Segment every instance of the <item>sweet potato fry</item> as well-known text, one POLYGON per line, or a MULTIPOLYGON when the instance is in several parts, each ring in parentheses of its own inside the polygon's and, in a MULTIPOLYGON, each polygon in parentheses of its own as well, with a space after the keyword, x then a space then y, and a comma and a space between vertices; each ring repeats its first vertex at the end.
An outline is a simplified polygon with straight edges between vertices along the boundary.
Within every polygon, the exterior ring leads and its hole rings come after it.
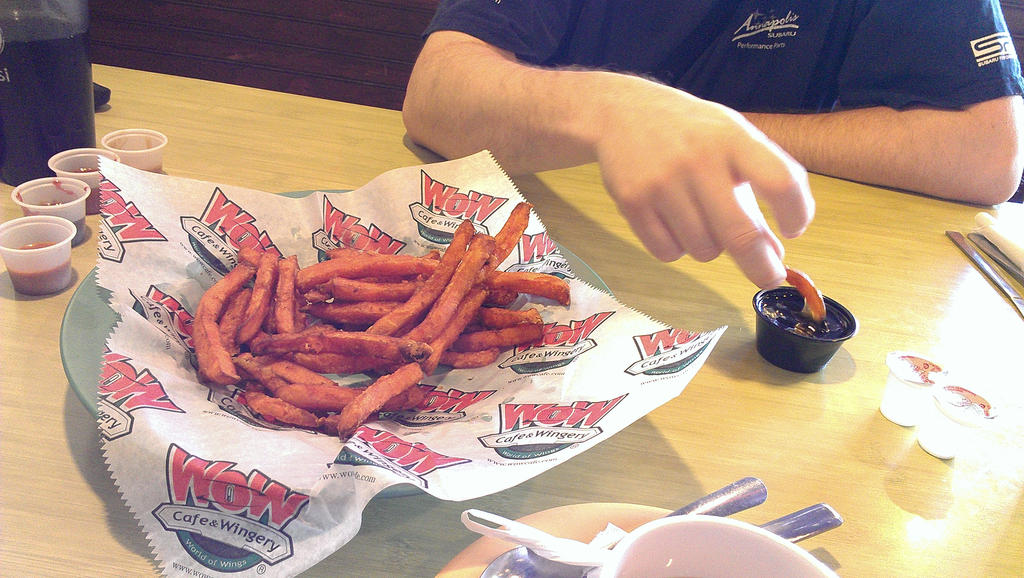
POLYGON ((419 361, 429 356, 431 349, 427 343, 402 337, 377 336, 363 332, 346 332, 341 331, 322 336, 326 344, 325 352, 344 353, 359 355, 369 355, 395 361, 419 361))
POLYGON ((543 336, 544 325, 523 324, 505 328, 464 333, 453 343, 451 350, 459 352, 481 351, 485 349, 498 348, 505 349, 535 342, 543 336))
POLYGON ((522 237, 528 224, 532 205, 522 201, 514 207, 504 225, 494 236, 496 242, 493 255, 489 261, 489 266, 492 271, 503 262, 517 245, 522 237))
POLYGON ((446 287, 464 255, 475 231, 471 222, 467 220, 462 222, 455 232, 452 240, 433 273, 404 304, 380 318, 366 332, 382 335, 394 335, 412 322, 431 306, 446 287))
POLYGON ((489 274, 485 282, 487 287, 496 290, 508 290, 542 297, 553 300, 562 305, 568 305, 570 301, 570 291, 568 283, 562 278, 548 274, 522 271, 512 272, 495 271, 489 274))
POLYGON ((330 282, 330 292, 335 301, 356 301, 360 302, 373 301, 404 301, 410 298, 419 286, 419 282, 407 280, 387 282, 377 281, 368 281, 336 277, 330 282))
POLYGON ((434 303, 422 322, 408 332, 407 337, 419 341, 432 341, 449 322, 459 305, 482 274, 483 268, 494 248, 494 237, 478 234, 473 237, 464 256, 455 271, 448 285, 434 303))
POLYGON ((290 360, 311 370, 327 374, 356 374, 378 369, 387 365, 392 362, 380 358, 366 355, 359 356, 331 353, 295 353, 288 356, 290 360))
POLYGON ((275 253, 268 251, 261 255, 249 302, 240 328, 236 339, 239 344, 245 343, 252 339, 259 331, 270 310, 270 306, 274 291, 278 270, 277 263, 279 258, 275 253))
POLYGON ((264 377, 272 375, 268 367, 268 361, 272 358, 257 358, 250 353, 243 353, 234 357, 234 362, 248 378, 259 381, 264 377))
POLYGON ((227 300, 241 289, 255 273, 255 269, 245 264, 239 264, 206 291, 197 306, 193 321, 193 343, 196 354, 200 378, 205 382, 223 385, 237 382, 239 377, 232 361, 230 353, 221 339, 220 329, 217 323, 226 305, 227 300))
POLYGON ((422 403, 426 399, 427 395, 426 391, 417 386, 414 386, 407 389, 390 399, 382 406, 381 411, 389 412, 392 411, 400 411, 414 409, 422 403))
POLYGON ((306 428, 315 428, 318 422, 317 417, 308 411, 297 407, 279 398, 269 396, 253 390, 245 390, 244 395, 244 404, 265 419, 306 428))
POLYGON ((328 386, 337 386, 336 382, 324 376, 319 373, 297 363, 284 359, 279 359, 271 362, 267 366, 274 376, 275 375, 291 383, 303 383, 316 384, 328 386))
POLYGON ((441 361, 443 353, 447 351, 474 318, 486 296, 486 290, 478 287, 470 291, 450 320, 431 343, 432 353, 421 365, 426 375, 432 374, 441 361))
POLYGON ((221 342, 219 328, 213 320, 207 317, 196 317, 193 321, 193 343, 195 348, 200 379, 205 382, 220 385, 225 385, 236 383, 240 378, 233 364, 230 353, 221 342))
POLYGON ((305 308, 306 312, 326 321, 336 324, 371 325, 390 312, 401 306, 402 302, 394 302, 377 301, 373 302, 329 303, 312 303, 305 308))
POLYGON ((238 329, 241 325, 251 294, 251 289, 243 288, 238 292, 231 296, 228 301, 219 322, 219 330, 222 342, 225 348, 231 353, 237 352, 238 348, 236 341, 236 337, 238 329))
POLYGON ((339 412, 347 405, 356 399, 361 390, 354 388, 342 387, 336 384, 326 385, 318 383, 289 383, 274 393, 279 398, 299 408, 313 412, 339 412))
MULTIPOLYGON (((377 412, 395 412, 412 409, 419 405, 427 395, 417 387, 411 387, 389 399, 377 412)), ((333 435, 338 435, 338 425, 341 419, 341 413, 333 413, 318 420, 318 429, 322 432, 333 435)), ((352 391, 360 393, 367 388, 348 388, 352 391)))
POLYGON ((254 269, 258 268, 261 257, 265 251, 263 249, 252 246, 248 246, 239 250, 238 257, 238 262, 248 265, 254 269))
POLYGON ((406 390, 415 386, 423 376, 423 372, 418 363, 409 363, 397 369, 392 373, 379 377, 338 414, 336 429, 340 438, 346 439, 372 414, 380 410, 389 399, 406 390))
POLYGON ((330 301, 333 297, 330 291, 330 283, 328 282, 312 288, 306 291, 301 291, 299 292, 308 303, 317 303, 330 301))
POLYGON ((244 353, 235 357, 234 360, 236 367, 241 370, 242 375, 255 382, 271 393, 276 395, 276 391, 289 383, 287 380, 275 374, 270 367, 270 363, 274 360, 263 358, 257 358, 248 353, 244 353))
POLYGON ((480 324, 486 328, 495 329, 514 326, 526 323, 529 324, 542 324, 543 322, 539 312, 535 308, 531 308, 523 310, 514 310, 495 307, 483 307, 478 310, 477 318, 480 324))
POLYGON ((430 354, 430 347, 425 343, 406 338, 375 335, 364 332, 349 332, 337 330, 324 330, 320 328, 289 334, 260 334, 249 344, 255 355, 298 353, 339 353, 358 356, 366 355, 392 361, 406 362, 422 360, 430 354))
POLYGON ((386 255, 369 252, 365 252, 348 258, 329 259, 302 269, 297 273, 296 284, 301 292, 305 292, 336 277, 357 278, 372 276, 410 277, 432 273, 438 267, 438 261, 427 258, 405 255, 386 255))
POLYGON ((278 261, 277 285, 274 296, 273 309, 274 323, 277 331, 283 333, 291 333, 298 330, 295 315, 297 310, 296 301, 295 279, 298 269, 297 256, 293 255, 278 261))

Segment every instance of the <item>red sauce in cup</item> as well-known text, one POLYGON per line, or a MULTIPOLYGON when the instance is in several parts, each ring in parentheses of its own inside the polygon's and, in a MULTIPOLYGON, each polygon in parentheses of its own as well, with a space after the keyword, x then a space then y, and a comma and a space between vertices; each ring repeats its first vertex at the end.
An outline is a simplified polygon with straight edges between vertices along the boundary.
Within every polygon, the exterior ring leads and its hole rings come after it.
MULTIPOLYGON (((42 271, 24 272, 8 269, 9 276, 14 287, 17 292, 28 295, 45 295, 55 293, 70 285, 71 277, 70 259, 51 269, 42 271)), ((31 245, 44 245, 42 242, 31 245)))

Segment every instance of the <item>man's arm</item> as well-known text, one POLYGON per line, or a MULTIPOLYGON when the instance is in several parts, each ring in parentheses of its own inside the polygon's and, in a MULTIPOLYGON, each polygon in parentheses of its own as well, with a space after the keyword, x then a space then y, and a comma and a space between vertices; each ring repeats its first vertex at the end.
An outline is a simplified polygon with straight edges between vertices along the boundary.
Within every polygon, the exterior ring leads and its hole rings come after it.
POLYGON ((744 182, 771 207, 783 236, 799 236, 814 214, 805 170, 737 112, 640 77, 594 70, 544 69, 522 64, 512 55, 462 33, 443 31, 429 36, 412 73, 402 114, 411 138, 446 157, 458 157, 489 148, 504 168, 514 175, 598 161, 607 190, 641 241, 654 256, 669 262, 687 253, 703 262, 727 251, 752 281, 762 287, 778 286, 785 276, 781 261, 782 247, 758 209, 733 191, 744 182))
POLYGON ((816 114, 745 114, 750 121, 812 171, 857 181, 903 189, 954 200, 984 204, 996 204, 1007 200, 1018 188, 1024 168, 1024 107, 1020 96, 1010 96, 975 104, 961 111, 918 108, 899 111, 884 106, 816 114))

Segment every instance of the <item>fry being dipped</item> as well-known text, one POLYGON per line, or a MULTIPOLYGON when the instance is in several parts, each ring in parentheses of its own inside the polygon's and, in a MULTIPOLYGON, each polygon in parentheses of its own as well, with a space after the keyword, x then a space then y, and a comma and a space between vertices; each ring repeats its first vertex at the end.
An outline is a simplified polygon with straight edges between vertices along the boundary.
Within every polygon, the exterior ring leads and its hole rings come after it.
POLYGON ((798 270, 788 267, 785 268, 787 274, 786 279, 787 283, 795 287, 804 299, 804 307, 802 313, 810 318, 814 321, 819 323, 823 321, 826 315, 825 304, 821 293, 807 275, 798 270))

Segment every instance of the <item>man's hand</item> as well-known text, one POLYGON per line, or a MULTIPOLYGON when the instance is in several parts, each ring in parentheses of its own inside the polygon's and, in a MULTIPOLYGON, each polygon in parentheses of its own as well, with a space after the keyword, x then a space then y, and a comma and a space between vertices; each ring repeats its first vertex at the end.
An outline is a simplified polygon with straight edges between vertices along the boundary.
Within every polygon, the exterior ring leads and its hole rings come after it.
POLYGON ((726 251, 754 283, 765 288, 779 285, 785 277, 782 246, 765 221, 750 191, 769 205, 785 238, 800 235, 813 218, 814 208, 805 169, 734 111, 675 90, 638 79, 633 92, 623 105, 606 113, 595 149, 606 187, 639 238, 655 257, 671 262, 686 254, 701 262, 712 260, 726 251))

